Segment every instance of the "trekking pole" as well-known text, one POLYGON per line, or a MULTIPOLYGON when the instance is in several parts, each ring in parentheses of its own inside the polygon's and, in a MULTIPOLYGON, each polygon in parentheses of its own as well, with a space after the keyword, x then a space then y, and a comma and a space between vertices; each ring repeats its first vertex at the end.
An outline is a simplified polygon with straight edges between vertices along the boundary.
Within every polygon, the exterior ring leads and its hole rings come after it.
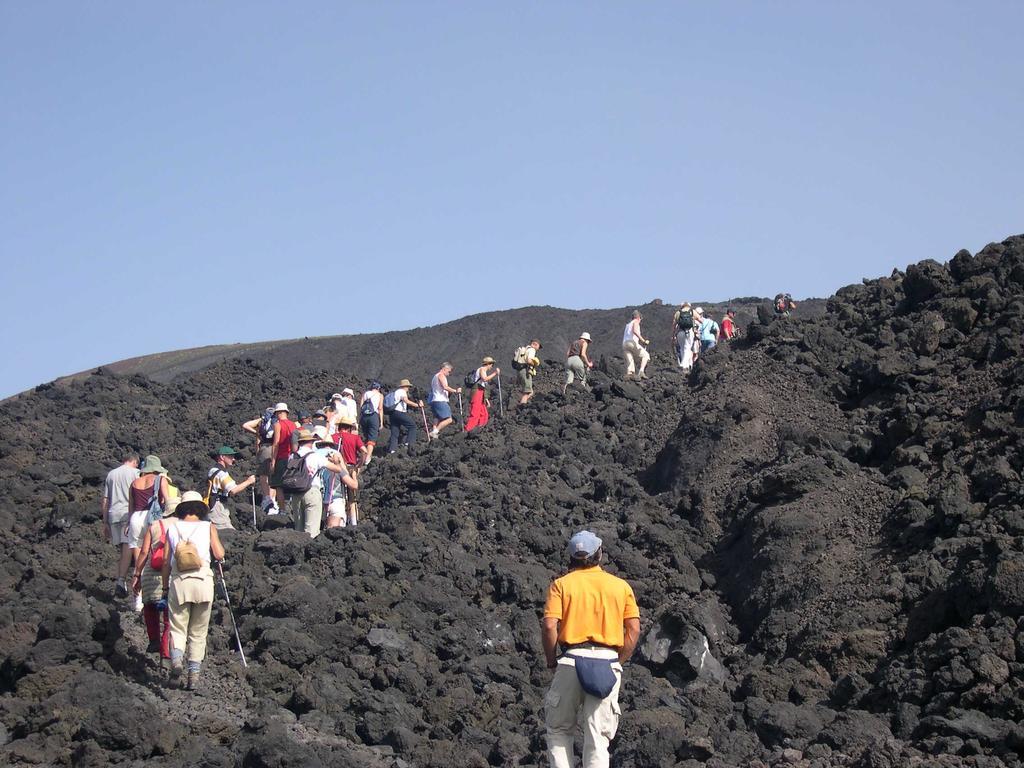
POLYGON ((458 394, 459 402, 460 424, 464 423, 463 403, 461 390, 458 394))
POLYGON ((221 562, 217 560, 217 565, 227 609, 230 616, 235 638, 242 662, 244 667, 248 666, 245 657, 235 619, 231 606, 221 562))
POLYGON ((255 493, 255 489, 254 485, 251 489, 251 496, 253 516, 253 525, 254 531, 257 527, 256 501, 255 493))
POLYGON ((427 423, 427 419, 424 407, 421 400, 421 405, 420 410, 424 425, 424 430, 426 437, 427 442, 430 443, 430 434, 427 423))
POLYGON ((503 419, 504 415, 504 409, 502 391, 500 373, 497 377, 497 383, 499 402, 499 406, 500 414, 503 419))

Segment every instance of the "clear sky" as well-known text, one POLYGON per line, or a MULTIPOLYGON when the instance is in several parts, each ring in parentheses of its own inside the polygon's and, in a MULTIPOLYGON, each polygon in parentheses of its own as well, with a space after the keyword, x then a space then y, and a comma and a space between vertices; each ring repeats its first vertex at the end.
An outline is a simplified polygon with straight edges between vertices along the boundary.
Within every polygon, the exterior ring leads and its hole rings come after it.
POLYGON ((940 259, 1024 231, 1024 63, 1017 37, 1024 24, 1024 2, 503 2, 66 2, 0 0, 0 255, 5 302, 0 397, 77 370, 132 356, 204 344, 410 328, 482 311, 535 304, 580 308, 622 306, 656 298, 713 300, 748 295, 826 296, 841 286, 928 257, 940 259))

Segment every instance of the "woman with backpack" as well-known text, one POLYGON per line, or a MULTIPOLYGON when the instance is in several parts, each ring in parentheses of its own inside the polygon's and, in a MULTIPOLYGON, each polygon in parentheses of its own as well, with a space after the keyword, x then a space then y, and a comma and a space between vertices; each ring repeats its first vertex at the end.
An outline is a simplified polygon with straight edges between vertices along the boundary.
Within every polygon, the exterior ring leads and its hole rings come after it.
POLYGON ((161 572, 167 555, 167 531, 171 524, 167 518, 174 514, 177 505, 170 502, 163 511, 161 518, 149 526, 144 534, 132 581, 133 594, 140 596, 143 604, 142 612, 149 642, 146 653, 160 653, 161 665, 170 658, 169 642, 170 638, 170 621, 165 592, 163 588, 161 572))
MULTIPOLYGON (((169 483, 165 477, 166 471, 157 455, 147 455, 140 470, 140 477, 131 484, 129 493, 130 511, 127 534, 128 543, 137 569, 140 560, 139 556, 143 537, 150 524, 161 517, 162 510, 167 509, 169 498, 169 483)), ((141 594, 134 594, 133 609, 137 611, 143 611, 143 600, 141 594)))
POLYGON ((368 466, 372 458, 374 448, 384 421, 383 412, 383 396, 381 392, 382 386, 381 382, 375 380, 370 383, 370 389, 364 392, 361 399, 359 418, 359 426, 368 452, 363 466, 368 466))
POLYGON ((185 671, 184 662, 187 651, 188 669, 186 688, 191 691, 196 688, 205 654, 208 630, 214 594, 214 580, 211 560, 223 560, 225 552, 216 529, 208 520, 209 509, 199 492, 191 491, 184 493, 175 511, 175 521, 167 529, 166 554, 161 571, 162 592, 166 593, 170 620, 170 651, 172 680, 179 680, 185 671))
POLYGON ((473 392, 470 402, 470 413, 464 427, 465 431, 469 432, 478 427, 486 425, 489 420, 489 401, 486 396, 486 388, 488 383, 500 374, 500 369, 493 366, 495 362, 491 356, 483 357, 482 364, 474 373, 473 392))

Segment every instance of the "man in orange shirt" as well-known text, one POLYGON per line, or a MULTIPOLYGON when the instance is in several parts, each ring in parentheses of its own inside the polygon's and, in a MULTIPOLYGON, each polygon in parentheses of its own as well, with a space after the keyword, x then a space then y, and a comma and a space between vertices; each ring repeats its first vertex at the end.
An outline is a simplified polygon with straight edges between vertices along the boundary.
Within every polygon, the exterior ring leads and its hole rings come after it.
POLYGON ((604 571, 600 566, 603 553, 601 539, 589 531, 579 531, 569 540, 569 573, 553 582, 549 589, 542 622, 541 636, 548 669, 556 670, 545 701, 545 718, 549 763, 552 768, 571 768, 575 730, 581 708, 584 735, 583 768, 606 768, 609 764, 609 743, 616 733, 619 715, 618 698, 623 663, 631 657, 640 635, 639 612, 633 591, 627 582, 604 571), (559 644, 563 652, 557 655, 559 644))

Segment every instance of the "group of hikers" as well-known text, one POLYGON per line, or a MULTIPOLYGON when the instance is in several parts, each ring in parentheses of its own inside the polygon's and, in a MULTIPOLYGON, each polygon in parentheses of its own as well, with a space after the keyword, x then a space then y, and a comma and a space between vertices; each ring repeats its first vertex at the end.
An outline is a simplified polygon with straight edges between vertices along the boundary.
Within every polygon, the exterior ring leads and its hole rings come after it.
MULTIPOLYGON (((108 472, 101 501, 105 536, 119 548, 115 596, 130 599, 135 610, 142 613, 151 651, 170 667, 170 679, 193 691, 198 688, 214 596, 215 566, 227 599, 221 564, 226 552, 218 532, 234 528, 229 500, 249 490, 256 524, 256 490, 263 499, 259 506, 267 517, 290 511, 294 527, 316 538, 326 509, 326 528, 358 525, 359 476, 370 464, 387 415, 390 428, 388 454, 416 441, 417 423, 410 410, 419 412, 429 442, 454 422, 451 398, 457 396, 461 413, 463 386, 451 386, 452 363, 444 362, 432 378, 427 402, 412 396, 408 378, 385 395, 381 382, 373 380, 358 400, 350 387, 329 396, 323 409, 293 412, 285 402, 280 401, 240 427, 255 438, 258 472, 237 483, 229 474, 240 453, 226 444, 212 452, 205 494, 192 490, 180 495, 158 456, 126 454, 120 466, 108 472)), ((632 654, 640 634, 639 613, 633 591, 625 581, 602 571, 603 541, 590 531, 579 531, 568 541, 569 571, 550 585, 541 623, 541 642, 548 668, 555 671, 544 706, 549 764, 558 768, 571 766, 575 728, 582 725, 584 765, 608 765, 608 746, 617 729, 622 666, 632 654)), ((736 338, 735 310, 729 308, 720 324, 685 301, 673 315, 671 335, 678 366, 685 371, 720 342, 736 338)), ((489 355, 462 382, 471 393, 463 430, 472 431, 489 423, 491 386, 502 400, 500 370, 489 355)), ((622 350, 626 363, 625 378, 647 379, 650 340, 642 333, 642 313, 636 309, 623 329, 622 350)), ((513 353, 520 404, 529 402, 540 363, 541 341, 534 339, 513 353)), ((563 393, 577 379, 584 388, 593 364, 590 333, 584 332, 567 347, 563 393)), ((786 293, 775 301, 775 315, 787 315, 796 305, 786 293)))

